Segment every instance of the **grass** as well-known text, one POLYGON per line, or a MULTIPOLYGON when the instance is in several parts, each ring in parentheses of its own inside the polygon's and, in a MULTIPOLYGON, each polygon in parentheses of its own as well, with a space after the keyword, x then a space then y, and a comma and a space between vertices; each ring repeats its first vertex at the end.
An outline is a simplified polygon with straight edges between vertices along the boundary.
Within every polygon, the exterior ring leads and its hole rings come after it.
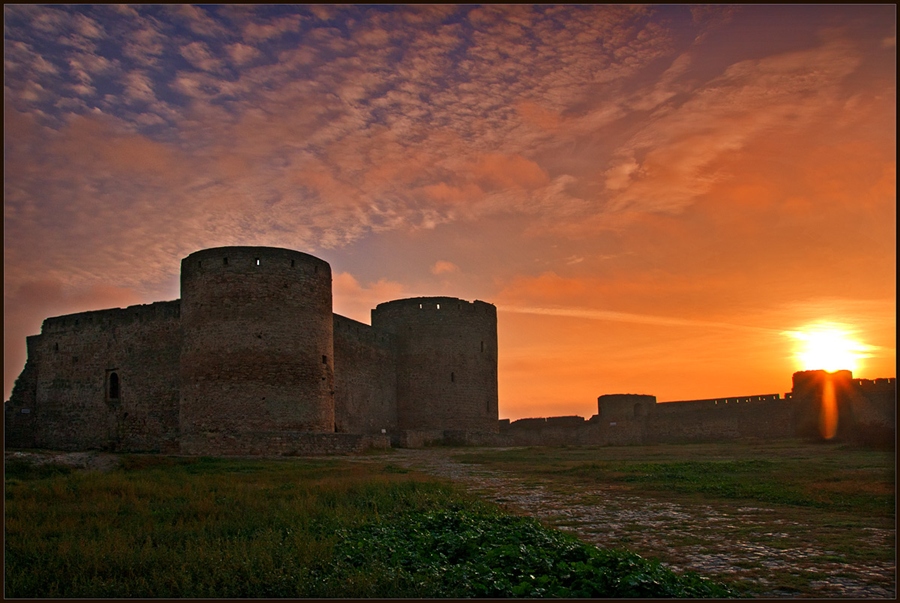
POLYGON ((195 597, 361 597, 384 596, 436 597, 509 596, 728 596, 730 590, 693 574, 677 575, 657 563, 625 551, 597 549, 526 518, 513 516, 441 482, 381 461, 362 463, 322 459, 251 460, 124 455, 121 468, 107 473, 72 471, 60 466, 33 466, 13 461, 6 465, 5 596, 10 597, 195 597))
POLYGON ((837 444, 817 444, 799 441, 782 441, 611 447, 529 448, 459 451, 454 459, 501 470, 520 479, 540 481, 542 488, 572 496, 582 504, 602 508, 611 513, 621 506, 620 527, 603 530, 606 546, 626 546, 629 550, 682 567, 685 559, 699 551, 731 556, 743 570, 737 582, 732 582, 742 595, 758 595, 774 587, 804 595, 823 596, 813 583, 823 563, 831 564, 828 573, 851 568, 857 582, 895 591, 897 582, 885 570, 869 571, 869 567, 892 567, 896 560, 895 514, 896 510, 894 452, 837 444), (627 512, 639 500, 648 505, 676 503, 692 525, 672 524, 664 531, 627 512), (747 557, 746 546, 766 547, 787 552, 775 565, 754 566, 747 557), (709 510, 715 510, 728 521, 704 521, 709 510))
POLYGON ((527 448, 459 455, 459 460, 511 470, 525 476, 557 476, 609 485, 619 484, 634 492, 659 492, 701 495, 706 498, 750 501, 808 507, 824 511, 834 511, 885 517, 893 515, 895 506, 893 453, 845 446, 831 446, 789 442, 764 445, 672 445, 607 448, 527 448))

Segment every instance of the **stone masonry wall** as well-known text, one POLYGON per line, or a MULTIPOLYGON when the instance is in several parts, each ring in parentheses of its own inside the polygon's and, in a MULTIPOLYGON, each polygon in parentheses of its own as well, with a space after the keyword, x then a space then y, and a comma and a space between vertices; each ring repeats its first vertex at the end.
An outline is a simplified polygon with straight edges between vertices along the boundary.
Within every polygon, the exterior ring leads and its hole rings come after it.
POLYGON ((400 430, 463 430, 496 432, 498 427, 497 350, 497 328, 496 307, 481 301, 469 302, 451 297, 423 297, 380 303, 372 312, 372 326, 395 335, 397 360, 397 392, 398 422, 400 430))
POLYGON ((343 433, 381 434, 383 429, 389 435, 397 430, 396 382, 396 369, 392 335, 377 330, 363 323, 335 314, 333 318, 334 322, 335 408, 336 431, 343 433))
MULTIPOLYGON (((316 257, 290 250, 259 247, 222 247, 195 252, 183 260, 181 270, 183 343, 181 353, 181 445, 197 448, 199 442, 214 442, 210 434, 232 434, 267 432, 305 432, 334 433, 334 388, 332 286, 330 265, 316 257)), ((213 446, 206 453, 219 453, 213 446)))
POLYGON ((36 372, 33 418, 35 446, 67 450, 98 448, 137 451, 171 450, 177 437, 178 409, 178 358, 181 338, 178 301, 69 315, 45 320, 41 335, 33 340, 31 352, 39 360, 36 372), (111 380, 118 380, 118 392, 110 390, 111 380))

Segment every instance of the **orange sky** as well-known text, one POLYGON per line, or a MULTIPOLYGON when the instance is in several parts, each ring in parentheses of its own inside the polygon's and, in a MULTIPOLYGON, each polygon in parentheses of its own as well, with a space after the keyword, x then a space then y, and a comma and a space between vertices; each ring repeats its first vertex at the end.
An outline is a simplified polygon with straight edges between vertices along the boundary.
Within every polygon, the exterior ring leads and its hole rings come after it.
POLYGON ((817 321, 839 324, 865 349, 853 374, 864 379, 896 375, 896 7, 890 5, 688 6, 197 7, 5 6, 4 397, 26 361, 24 341, 46 316, 178 298, 179 259, 198 249, 222 245, 273 245, 305 251, 332 263, 336 312, 369 323, 369 310, 382 301, 417 295, 448 295, 498 305, 500 414, 504 418, 596 413, 596 396, 607 393, 653 393, 659 401, 788 392, 797 365, 794 333, 817 321))

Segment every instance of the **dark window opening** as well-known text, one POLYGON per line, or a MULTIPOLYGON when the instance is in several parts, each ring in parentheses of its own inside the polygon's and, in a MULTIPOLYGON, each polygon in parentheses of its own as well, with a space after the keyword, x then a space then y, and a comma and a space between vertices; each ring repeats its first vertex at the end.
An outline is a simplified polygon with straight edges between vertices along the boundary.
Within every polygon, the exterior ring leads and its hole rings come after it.
POLYGON ((54 351, 59 351, 59 347, 58 343, 55 343, 54 346, 54 351))
POLYGON ((120 387, 119 378, 116 372, 111 372, 109 378, 109 399, 118 399, 120 392, 120 387))
POLYGON ((322 357, 322 362, 323 364, 327 364, 327 357, 328 356, 324 355, 322 357))
POLYGON ((484 352, 484 343, 485 342, 481 341, 481 352, 484 352))
POLYGON ((451 372, 451 382, 455 382, 455 373, 453 372, 451 372))
POLYGON ((314 266, 314 273, 317 273, 318 269, 318 265, 314 266))
POLYGON ((226 265, 228 264, 228 260, 226 256, 224 259, 223 257, 223 264, 226 265))
POLYGON ((291 262, 291 267, 294 267, 295 265, 295 260, 292 259, 291 262))

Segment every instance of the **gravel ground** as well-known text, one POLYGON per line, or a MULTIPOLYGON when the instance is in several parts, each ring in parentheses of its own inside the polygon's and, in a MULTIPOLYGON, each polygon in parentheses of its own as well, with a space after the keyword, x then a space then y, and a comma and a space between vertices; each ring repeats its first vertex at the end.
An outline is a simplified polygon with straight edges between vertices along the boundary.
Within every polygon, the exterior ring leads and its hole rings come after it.
MULTIPOLYGON (((670 502, 625 494, 621 488, 573 485, 570 490, 561 491, 559 485, 532 479, 526 481, 507 473, 458 462, 450 458, 456 451, 438 448, 425 449, 399 449, 390 453, 389 462, 461 483, 471 490, 495 502, 520 511, 575 534, 585 541, 601 546, 621 546, 625 543, 634 550, 657 551, 660 557, 679 558, 678 563, 665 563, 675 571, 692 570, 709 577, 751 582, 762 597, 798 597, 896 599, 896 563, 851 564, 832 561, 839 554, 817 548, 813 525, 789 524, 777 518, 776 510, 764 507, 684 506, 670 502), (784 585, 786 575, 792 575, 791 586, 784 585), (809 534, 810 538, 799 538, 788 534, 809 534)), ((886 543, 893 543, 895 531, 870 529, 859 535, 862 540, 884 539, 886 543)))

